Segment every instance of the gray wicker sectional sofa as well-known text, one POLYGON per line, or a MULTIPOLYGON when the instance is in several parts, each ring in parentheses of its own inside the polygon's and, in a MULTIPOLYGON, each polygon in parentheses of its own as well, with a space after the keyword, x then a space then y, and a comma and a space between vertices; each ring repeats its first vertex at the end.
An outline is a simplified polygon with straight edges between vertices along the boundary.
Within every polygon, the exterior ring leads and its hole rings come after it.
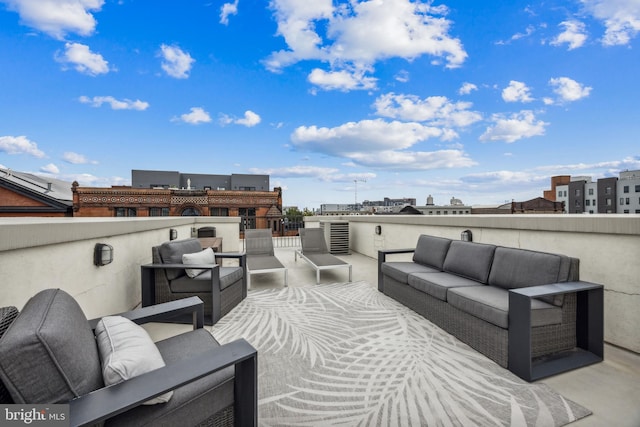
MULTIPOLYGON (((380 291, 410 308, 504 367, 511 369, 514 361, 510 361, 510 354, 519 353, 519 348, 509 348, 509 330, 517 316, 509 312, 510 298, 521 297, 522 288, 535 287, 525 290, 544 289, 543 296, 530 298, 530 315, 524 317, 530 331, 530 359, 524 363, 531 365, 532 360, 547 358, 551 355, 576 351, 577 344, 576 309, 579 291, 590 292, 592 312, 591 333, 595 333, 596 347, 602 347, 601 295, 603 286, 579 281, 579 260, 562 255, 421 235, 418 239, 416 248, 379 251, 378 268, 378 287, 380 291), (412 261, 393 261, 391 254, 412 253, 412 261)), ((596 349, 594 358, 589 364, 602 360, 602 350, 596 349)), ((586 354, 593 355, 593 347, 586 354)), ((569 366, 564 371, 578 366, 569 366)))

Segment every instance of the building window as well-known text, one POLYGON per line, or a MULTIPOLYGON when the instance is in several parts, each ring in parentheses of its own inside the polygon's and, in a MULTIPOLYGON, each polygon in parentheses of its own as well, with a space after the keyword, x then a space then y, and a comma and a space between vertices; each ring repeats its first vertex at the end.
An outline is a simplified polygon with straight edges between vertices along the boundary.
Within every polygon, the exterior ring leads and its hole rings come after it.
POLYGON ((596 206, 596 199, 593 199, 592 201, 592 205, 595 206, 596 206))
POLYGON ((635 185, 635 190, 636 194, 638 192, 640 192, 640 185, 635 185))
POLYGON ((625 200, 625 204, 628 205, 630 204, 630 198, 626 198, 625 200))
POLYGON ((137 212, 136 208, 131 208, 118 207, 114 208, 115 217, 135 217, 137 216, 137 212))
POLYGON ((625 193, 629 193, 629 187, 628 185, 623 187, 623 192, 625 193))
POLYGON ((586 199, 585 204, 586 206, 590 206, 590 199, 586 199))
POLYGON ((169 208, 165 207, 159 208, 161 207, 151 207, 153 208, 149 208, 149 216, 169 216, 169 208))
POLYGON ((229 216, 229 209, 227 208, 210 208, 210 215, 213 216, 229 216))
POLYGON ((623 213, 628 214, 631 212, 627 209, 626 208, 623 212, 623 213))
POLYGON ((609 195, 610 193, 611 195, 611 187, 606 187, 605 190, 605 194, 609 195))
POLYGON ((607 206, 611 206, 612 204, 612 199, 608 198, 606 200, 606 204, 607 206))
POLYGON ((562 197, 562 191, 558 191, 558 197, 562 197))
POLYGON ((580 189, 575 189, 575 196, 578 197, 579 197, 581 193, 580 194, 580 189))
POLYGON ((594 191, 591 187, 589 190, 588 188, 588 193, 589 195, 593 195, 594 193, 594 191))
POLYGON ((624 198, 620 198, 619 203, 621 205, 625 204, 624 203, 624 198))

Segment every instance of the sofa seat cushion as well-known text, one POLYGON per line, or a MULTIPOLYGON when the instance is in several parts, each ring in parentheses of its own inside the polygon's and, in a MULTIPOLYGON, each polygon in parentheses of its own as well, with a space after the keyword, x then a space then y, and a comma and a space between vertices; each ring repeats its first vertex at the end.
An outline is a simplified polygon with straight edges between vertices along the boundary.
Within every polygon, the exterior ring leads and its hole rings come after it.
POLYGON ((426 235, 421 235, 418 240, 413 257, 413 261, 442 271, 445 258, 452 240, 449 239, 426 235))
POLYGON ((452 241, 446 256, 443 267, 444 271, 450 272, 461 276, 470 279, 486 284, 489 276, 496 246, 487 244, 483 244, 463 241, 452 241))
MULTIPOLYGON (((495 252, 492 269, 489 278, 489 284, 506 289, 519 288, 567 281, 569 277, 570 263, 570 258, 566 256, 514 248, 498 247, 495 252)), ((558 306, 562 306, 563 294, 555 297, 550 297, 545 300, 558 306)))
POLYGON ((399 282, 407 284, 408 282, 408 275, 416 273, 435 273, 440 272, 440 270, 422 265, 411 261, 399 262, 384 262, 381 267, 382 274, 389 276, 399 282))
MULTIPOLYGON (((171 291, 177 293, 211 293, 212 279, 212 270, 207 270, 207 271, 199 275, 194 278, 190 278, 186 275, 173 280, 170 283, 171 291)), ((244 273, 243 268, 231 266, 229 267, 218 267, 220 276, 220 290, 225 289, 243 278, 244 273)))
MULTIPOLYGON (((233 387, 234 367, 231 366, 174 390, 173 396, 169 402, 160 405, 150 406, 139 406, 106 421, 105 426, 125 426, 186 425, 198 425, 210 415, 233 404, 234 386, 233 387)), ((200 329, 181 334, 156 343, 159 350, 167 366, 184 359, 207 356, 202 353, 214 351, 219 345, 210 332, 204 329, 200 329)))
MULTIPOLYGON (((491 286, 477 286, 473 287, 469 287, 449 288, 447 295, 448 303, 457 308, 472 315, 502 328, 508 329, 509 291, 502 288, 491 286)), ((555 306, 539 300, 532 300, 532 326, 535 327, 561 323, 562 319, 562 312, 561 308, 555 306)))
MULTIPOLYGON (((162 262, 166 264, 181 264, 183 255, 203 251, 200 242, 195 238, 189 238, 191 239, 176 240, 163 243, 158 249, 162 262)), ((171 269, 166 271, 167 279, 172 280, 185 275, 185 270, 171 269)))
POLYGON ((408 276, 408 285, 443 301, 447 301, 447 290, 454 287, 479 286, 485 286, 479 282, 452 274, 443 272, 439 272, 435 273, 413 273, 408 276))
POLYGON ((60 289, 48 289, 38 293, 29 300, 0 341, 0 377, 16 403, 65 403, 74 398, 103 387, 100 359, 94 335, 80 306, 70 295, 60 289))

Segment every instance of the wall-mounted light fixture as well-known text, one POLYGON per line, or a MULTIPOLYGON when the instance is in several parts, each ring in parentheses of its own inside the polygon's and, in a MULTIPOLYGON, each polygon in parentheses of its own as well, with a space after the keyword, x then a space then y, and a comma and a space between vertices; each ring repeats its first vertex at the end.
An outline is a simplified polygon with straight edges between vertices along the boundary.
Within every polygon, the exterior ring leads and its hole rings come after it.
POLYGON ((381 227, 380 225, 376 225, 375 228, 375 233, 376 235, 380 235, 381 233, 381 227))
POLYGON ((465 231, 461 232, 461 240, 463 241, 472 242, 473 240, 472 234, 471 230, 463 230, 465 231))
POLYGON ((113 248, 111 245, 100 243, 96 243, 94 250, 94 264, 97 266, 103 266, 109 264, 113 261, 113 248))
POLYGON ((177 239, 178 235, 177 229, 170 228, 170 234, 169 238, 170 240, 174 240, 177 239))

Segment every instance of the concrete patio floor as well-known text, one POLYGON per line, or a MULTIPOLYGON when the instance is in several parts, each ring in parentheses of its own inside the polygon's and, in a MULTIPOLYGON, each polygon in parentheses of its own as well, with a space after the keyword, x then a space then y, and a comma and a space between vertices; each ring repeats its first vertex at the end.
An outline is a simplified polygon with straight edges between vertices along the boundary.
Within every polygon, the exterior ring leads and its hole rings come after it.
MULTIPOLYGON (((541 380, 567 398, 590 409, 594 414, 569 425, 579 427, 601 427, 605 426, 628 427, 640 427, 640 355, 609 345, 605 343, 605 360, 600 363, 541 380)), ((315 271, 303 260, 294 261, 294 248, 276 248, 276 256, 288 269, 288 283, 290 287, 295 286, 316 285, 315 271)), ((339 257, 353 265, 353 281, 364 281, 377 289, 377 260, 357 253, 339 257)), ((253 275, 251 281, 252 287, 250 291, 283 287, 284 281, 282 272, 253 275)), ((155 340, 178 333, 190 327, 184 325, 152 324, 147 329, 155 340)), ((344 282, 348 280, 347 268, 321 272, 321 283, 344 282)))

